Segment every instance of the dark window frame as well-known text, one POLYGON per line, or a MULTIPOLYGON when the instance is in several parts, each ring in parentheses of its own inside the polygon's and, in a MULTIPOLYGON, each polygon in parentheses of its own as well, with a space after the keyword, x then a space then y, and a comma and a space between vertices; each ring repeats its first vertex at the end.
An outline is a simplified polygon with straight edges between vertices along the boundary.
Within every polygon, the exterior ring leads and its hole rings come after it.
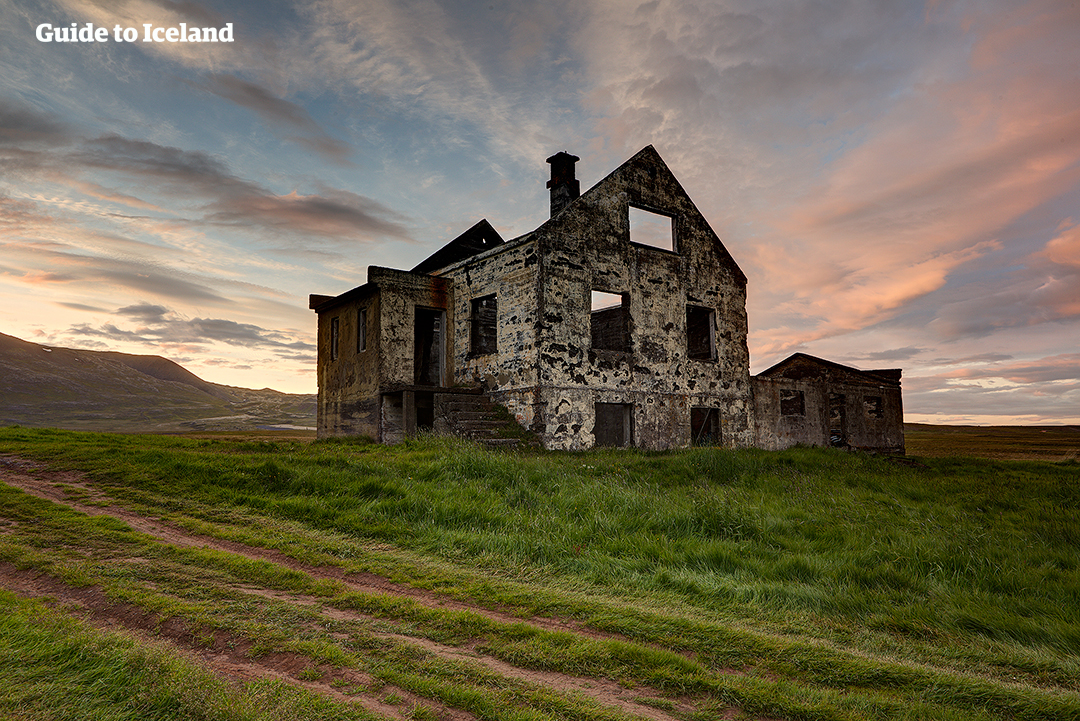
POLYGON ((470 305, 470 346, 469 355, 473 357, 498 353, 498 302, 497 293, 472 299, 470 305))
POLYGON ((596 402, 594 406, 594 420, 593 433, 596 446, 601 447, 635 447, 636 441, 634 423, 634 405, 629 403, 608 403, 596 402), (611 422, 611 426, 598 427, 599 423, 611 422))
POLYGON ((805 408, 805 395, 804 391, 795 389, 781 389, 779 392, 779 399, 780 415, 787 417, 803 417, 806 415, 805 408))
POLYGON ((339 354, 340 326, 339 318, 335 316, 330 319, 329 331, 330 361, 337 361, 339 354))
POLYGON ((612 291, 602 288, 593 287, 590 291, 608 295, 621 297, 621 304, 591 311, 591 300, 590 302, 590 349, 626 353, 631 352, 631 325, 629 293, 612 291))
POLYGON ((707 362, 716 362, 718 358, 716 338, 717 332, 717 316, 715 308, 686 304, 686 327, 687 357, 692 360, 707 362), (706 337, 695 342, 695 330, 704 325, 706 337))

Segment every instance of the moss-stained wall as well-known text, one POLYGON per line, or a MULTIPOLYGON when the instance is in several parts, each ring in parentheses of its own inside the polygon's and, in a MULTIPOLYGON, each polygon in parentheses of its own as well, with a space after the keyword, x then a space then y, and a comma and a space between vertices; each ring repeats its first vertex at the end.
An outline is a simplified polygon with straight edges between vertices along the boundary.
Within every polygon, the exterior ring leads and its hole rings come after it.
POLYGON ((318 315, 318 392, 317 433, 319 437, 347 435, 366 435, 376 439, 378 435, 378 389, 381 347, 377 341, 380 331, 380 300, 377 287, 369 286, 362 292, 318 315), (357 351, 357 326, 360 309, 366 309, 367 337, 366 350, 357 351), (331 326, 335 318, 338 325, 338 346, 335 360, 331 360, 331 326))
POLYGON ((753 440, 749 358, 746 341, 745 277, 670 171, 650 145, 533 233, 540 257, 539 381, 544 416, 537 430, 548 448, 581 449, 594 445, 595 403, 632 404, 634 444, 649 449, 690 444, 690 407, 704 406, 720 408, 723 444, 731 446, 749 445, 753 440), (625 294, 629 309, 629 344, 625 352, 592 348, 590 297, 593 290, 625 294), (672 217, 674 252, 630 242, 630 205, 672 217), (715 312, 716 360, 692 360, 687 357, 686 305, 709 308, 715 312))
POLYGON ((862 371, 802 354, 795 354, 772 368, 753 378, 756 415, 755 445, 770 450, 778 450, 798 444, 822 446, 830 445, 892 453, 904 453, 902 397, 898 370, 862 371), (801 394, 800 403, 792 404, 793 394, 801 394), (783 401, 785 397, 789 400, 786 409, 783 401))
MULTIPOLYGON (((898 370, 877 376, 797 353, 789 365, 751 380, 747 344, 746 277, 656 151, 649 145, 582 195, 554 205, 558 213, 533 232, 425 273, 370 267, 367 284, 334 298, 313 295, 311 305, 319 314, 319 435, 366 434, 391 443, 418 428, 420 409, 430 415, 430 388, 417 386, 415 338, 416 308, 445 310, 442 384, 482 388, 492 400, 504 405, 551 450, 592 448, 597 438, 652 449, 688 446, 699 437, 730 447, 782 448, 797 443, 828 444, 835 425, 834 412, 844 416, 844 444, 903 451, 902 412, 898 370), (662 247, 633 242, 629 209, 635 208, 669 219, 672 235, 662 247), (473 302, 495 296, 495 349, 490 348, 491 306, 483 304, 485 343, 472 348, 473 302), (595 318, 604 325, 593 334, 592 291, 619 294, 624 304, 595 318), (355 351, 357 309, 368 306, 368 351, 355 351), (784 413, 782 394, 802 393, 803 412, 784 413), (330 323, 338 317, 339 354, 330 360, 330 323), (597 433, 597 403, 603 428, 597 433), (699 408, 696 430, 691 416, 699 408)), ((454 259, 463 257, 462 245, 454 240, 454 259)))

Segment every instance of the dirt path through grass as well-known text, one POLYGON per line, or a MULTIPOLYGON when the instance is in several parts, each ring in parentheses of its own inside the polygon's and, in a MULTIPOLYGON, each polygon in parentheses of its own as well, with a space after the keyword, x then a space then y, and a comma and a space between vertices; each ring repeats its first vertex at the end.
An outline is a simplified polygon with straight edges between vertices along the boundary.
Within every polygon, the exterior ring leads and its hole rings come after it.
MULTIPOLYGON (((146 638, 165 640, 220 673, 235 679, 277 678, 340 701, 357 702, 369 711, 391 718, 410 718, 404 710, 434 701, 396 687, 384 686, 376 693, 369 692, 373 679, 356 670, 323 666, 313 670, 310 658, 282 651, 251 656, 251 642, 218 629, 207 637, 181 618, 162 618, 137 606, 110 601, 100 587, 73 588, 57 578, 35 571, 17 569, 12 563, 0 562, 0 586, 24 596, 49 598, 101 629, 124 629, 146 638), (395 698, 397 706, 385 702, 385 698, 395 698)), ((84 514, 109 516, 162 543, 185 548, 207 548, 286 567, 318 579, 329 579, 343 584, 349 591, 407 598, 429 608, 470 612, 499 624, 524 624, 545 630, 575 633, 583 638, 612 638, 570 619, 523 618, 403 585, 371 573, 345 573, 340 567, 306 565, 278 551, 188 532, 162 520, 142 515, 113 504, 79 472, 49 470, 44 464, 4 455, 0 459, 0 482, 84 514)), ((642 696, 661 697, 661 692, 646 688, 627 689, 611 680, 519 667, 483 653, 475 643, 453 646, 399 633, 374 632, 379 638, 416 647, 442 659, 478 664, 499 676, 573 695, 580 694, 629 715, 654 721, 677 721, 677 717, 639 701, 642 696)), ((231 585, 236 591, 314 610, 324 617, 340 621, 373 620, 364 614, 326 605, 325 599, 236 583, 231 585)), ((438 718, 454 721, 476 718, 465 711, 437 703, 438 718)), ((692 705, 670 700, 681 717, 694 711, 692 705)))

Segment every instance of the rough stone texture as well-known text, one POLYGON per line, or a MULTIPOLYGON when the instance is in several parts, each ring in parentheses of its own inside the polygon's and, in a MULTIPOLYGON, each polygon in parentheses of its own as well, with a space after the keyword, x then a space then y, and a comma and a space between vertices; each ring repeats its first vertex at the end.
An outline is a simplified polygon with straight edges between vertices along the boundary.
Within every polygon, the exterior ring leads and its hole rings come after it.
MULTIPOLYGON (((312 296, 311 307, 318 312, 318 379, 319 401, 317 426, 319 436, 366 435, 383 442, 394 442, 404 437, 406 427, 415 430, 415 417, 410 423, 409 409, 401 407, 403 393, 414 393, 418 388, 414 373, 414 320, 416 307, 444 310, 448 325, 453 321, 453 308, 447 306, 453 284, 449 279, 373 266, 368 269, 368 283, 336 297, 312 296), (367 319, 366 350, 357 350, 357 324, 360 309, 365 309, 367 319), (331 353, 331 326, 336 318, 338 328, 338 352, 331 353), (388 400, 387 394, 398 394, 388 400)), ((443 386, 449 377, 450 349, 443 347, 443 386)))
MULTIPOLYGON (((779 373, 750 381, 747 342, 746 277, 656 151, 650 145, 578 197, 570 154, 553 155, 552 218, 529 234, 504 242, 482 221, 422 263, 423 273, 369 267, 368 283, 337 297, 312 296, 310 305, 319 315, 319 436, 363 434, 392 443, 423 428, 442 429, 431 386, 418 382, 417 308, 446 312, 439 348, 445 371, 435 385, 482 389, 490 399, 507 407, 523 427, 535 433, 547 449, 577 450, 625 439, 635 446, 651 449, 687 446, 704 436, 717 445, 783 447, 796 443, 828 442, 829 393, 845 393, 848 404, 865 404, 870 375, 832 363, 828 373, 796 379, 779 373), (672 250, 635 243, 630 240, 631 207, 671 218, 672 250), (471 348, 474 300, 495 296, 497 327, 495 347, 471 348), (780 391, 803 391, 807 409, 800 421, 780 413, 780 391), (623 308, 591 313, 592 291, 622 295, 623 308), (357 352, 355 320, 359 308, 368 308, 368 350, 357 352), (339 354, 331 354, 331 322, 337 317, 339 354), (698 431, 693 431, 693 409, 697 409, 698 431), (761 404, 755 417, 755 387, 761 404), (596 428, 598 403, 602 428, 596 428)), ((869 421, 863 405, 845 409, 850 446, 903 448, 898 372, 893 385, 881 392, 882 408, 874 407, 869 421)))
POLYGON ((786 448, 797 444, 840 447, 904 454, 903 411, 899 369, 862 371, 804 354, 796 354, 754 377, 756 420, 755 445, 772 450, 786 448), (801 404, 792 401, 799 400, 796 393, 802 393, 801 404), (790 399, 784 409, 783 397, 790 399))

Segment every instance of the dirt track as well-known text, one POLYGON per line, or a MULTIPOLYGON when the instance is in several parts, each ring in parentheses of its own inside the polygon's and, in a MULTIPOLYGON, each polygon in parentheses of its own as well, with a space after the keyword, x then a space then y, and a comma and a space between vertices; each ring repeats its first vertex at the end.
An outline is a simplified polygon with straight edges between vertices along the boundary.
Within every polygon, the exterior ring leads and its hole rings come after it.
MULTIPOLYGON (((312 681, 311 660, 298 654, 274 653, 253 657, 248 654, 251 643, 218 630, 211 641, 194 633, 187 623, 177 618, 162 619, 135 606, 110 602, 100 588, 75 588, 39 572, 18 570, 10 563, 0 563, 0 585, 21 595, 48 598, 100 628, 121 629, 143 637, 164 640, 222 674, 233 679, 277 678, 339 700, 357 703, 371 711, 389 718, 408 718, 407 711, 418 702, 431 707, 442 720, 474 719, 471 714, 387 685, 372 693, 372 679, 355 670, 320 668, 321 678, 312 681), (392 705, 384 700, 393 695, 405 701, 392 705), (350 687, 358 693, 347 694, 338 689, 350 687)), ((51 471, 42 464, 8 456, 0 456, 0 482, 88 515, 108 515, 162 543, 183 547, 210 548, 299 570, 313 578, 335 579, 352 591, 409 598, 425 606, 468 611, 499 623, 528 624, 539 628, 569 632, 588 638, 607 637, 570 619, 536 618, 526 619, 396 583, 374 574, 347 574, 336 566, 310 566, 272 550, 195 534, 111 504, 81 473, 51 471), (72 487, 85 496, 87 502, 71 499, 72 487)), ((661 697, 659 691, 643 688, 627 689, 610 679, 572 676, 560 673, 518 667, 479 652, 474 646, 449 646, 425 639, 393 633, 380 633, 387 640, 412 645, 441 658, 474 663, 501 676, 571 694, 579 694, 630 715, 655 721, 675 721, 675 717, 637 700, 643 696, 661 697)), ((314 608, 328 620, 366 620, 363 614, 325 606, 322 599, 259 588, 237 582, 234 589, 247 594, 314 608)), ((686 713, 694 709, 688 703, 676 703, 678 711, 686 713)), ((730 708, 723 718, 736 717, 737 711, 730 708)))

